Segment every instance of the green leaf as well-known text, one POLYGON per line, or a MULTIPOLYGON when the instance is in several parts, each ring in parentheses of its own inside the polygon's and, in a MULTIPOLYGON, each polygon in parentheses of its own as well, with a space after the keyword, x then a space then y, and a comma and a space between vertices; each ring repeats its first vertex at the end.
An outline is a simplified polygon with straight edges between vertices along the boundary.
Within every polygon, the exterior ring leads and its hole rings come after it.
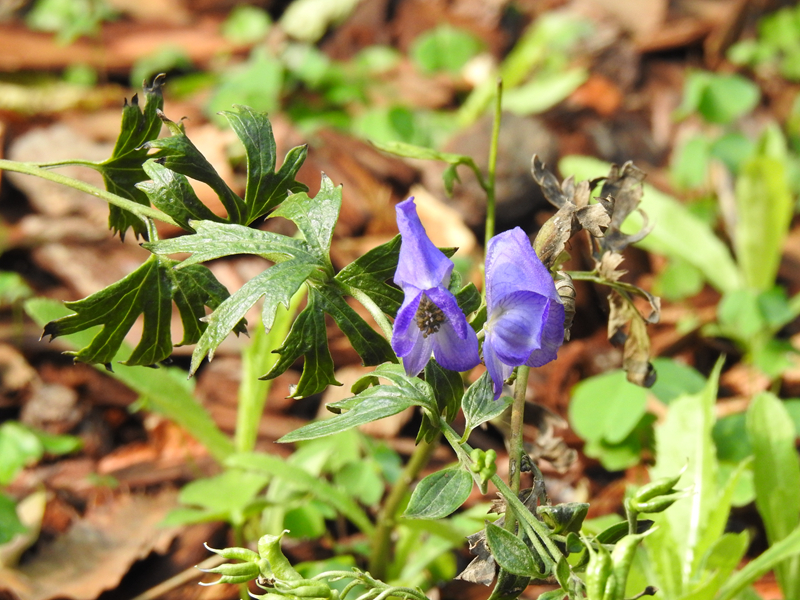
POLYGON ((330 264, 329 254, 333 231, 335 225, 338 218, 342 200, 342 187, 333 185, 332 181, 323 174, 319 193, 312 199, 305 192, 293 194, 280 205, 269 217, 281 216, 294 222, 317 258, 326 264, 330 264))
MULTIPOLYGON (((71 353, 78 360, 91 364, 104 364, 109 368, 129 330, 140 315, 144 315, 144 326, 140 342, 123 364, 130 365, 153 365, 167 359, 172 353, 170 330, 173 298, 178 307, 185 328, 184 343, 194 343, 198 338, 198 333, 206 326, 198 320, 205 316, 204 305, 215 310, 228 296, 228 292, 205 267, 193 268, 181 274, 174 270, 175 261, 152 255, 141 267, 118 282, 82 300, 64 304, 75 313, 46 324, 42 336, 57 337, 83 331, 97 325, 104 326, 87 347, 71 353)), ((241 332, 242 326, 238 321, 232 326, 241 332)))
POLYGON ((502 396, 498 400, 494 400, 494 395, 492 381, 486 371, 481 377, 470 386, 464 394, 462 401, 462 407, 465 417, 465 429, 464 438, 468 437, 472 430, 484 423, 502 414, 511 403, 513 399, 507 396, 502 396))
POLYGON ((269 478, 263 474, 244 471, 233 469, 229 469, 218 475, 199 479, 189 483, 182 488, 179 495, 179 500, 181 504, 200 507, 212 511, 230 514, 244 509, 268 483, 269 478))
POLYGON ((706 120, 712 123, 729 123, 749 112, 756 106, 760 98, 760 90, 756 84, 740 75, 736 74, 711 74, 700 96, 697 109, 706 120))
MULTIPOLYGON (((693 214, 679 201, 649 185, 645 184, 640 208, 654 225, 653 229, 637 246, 660 255, 680 258, 699 269, 710 283, 721 292, 731 291, 743 287, 742 276, 727 247, 715 234, 709 225, 693 214)), ((580 181, 608 175, 610 164, 593 158, 580 156, 568 156, 559 161, 559 168, 564 176, 573 175, 580 181)), ((626 220, 622 229, 626 233, 632 233, 641 229, 644 222, 639 212, 633 212, 626 220)))
POLYGON ((535 74, 532 80, 518 87, 508 90, 503 97, 503 109, 522 116, 542 113, 554 107, 570 96, 573 92, 587 81, 589 77, 589 71, 582 67, 535 74))
MULTIPOLYGON (((144 111, 140 108, 137 94, 132 97, 130 105, 125 101, 122 115, 121 130, 110 158, 102 162, 90 165, 102 174, 106 188, 110 192, 149 207, 148 197, 135 186, 148 178, 141 165, 147 160, 148 150, 144 145, 157 138, 161 128, 161 122, 157 114, 163 107, 162 86, 165 78, 160 75, 154 78, 151 86, 144 86, 145 104, 144 111)), ((147 237, 146 226, 140 217, 110 204, 109 226, 123 238, 128 228, 132 228, 136 236, 147 237)))
POLYGON ((328 339, 324 313, 321 305, 319 292, 313 287, 309 287, 308 302, 302 312, 298 315, 281 347, 274 351, 281 356, 266 375, 261 379, 272 379, 285 372, 301 356, 305 357, 301 378, 291 396, 293 398, 302 398, 321 392, 330 385, 342 385, 335 379, 334 366, 328 347, 328 339))
MULTIPOLYGON (((756 505, 764 522, 769 542, 773 544, 786 538, 800 524, 800 466, 795 445, 796 432, 792 420, 779 399, 771 393, 763 392, 753 399, 747 412, 747 429, 754 453, 754 479, 756 494, 756 505)), ((800 557, 796 557, 777 566, 776 573, 785 597, 791 598, 800 596, 800 557)))
POLYGON ((360 356, 365 366, 372 366, 381 364, 385 362, 397 362, 397 358, 388 341, 371 327, 346 301, 337 288, 332 285, 326 285, 317 288, 320 294, 323 310, 333 318, 339 328, 347 337, 353 348, 360 356))
POLYGON ((0 545, 7 544, 15 535, 25 533, 27 530, 19 519, 16 509, 16 504, 12 498, 0 492, 0 545))
MULTIPOLYGON (((146 398, 149 409, 165 416, 184 428, 219 461, 233 451, 233 445, 229 438, 220 431, 205 409, 194 398, 188 385, 185 371, 175 368, 164 368, 143 370, 137 367, 129 367, 122 365, 115 371, 108 374, 146 398)), ((62 303, 45 299, 31 299, 25 303, 25 310, 30 317, 41 326, 48 322, 63 316, 68 312, 62 303)), ((75 347, 81 347, 89 344, 94 334, 92 331, 82 331, 64 336, 63 341, 75 347)), ((131 351, 129 346, 122 344, 114 360, 121 360, 123 356, 131 351)))
POLYGON ((244 284, 241 288, 218 306, 211 315, 205 318, 207 326, 192 355, 190 373, 194 373, 207 354, 213 360, 214 351, 230 332, 236 329, 248 310, 263 296, 264 304, 261 317, 264 328, 269 331, 274 320, 279 303, 288 308, 291 298, 298 289, 317 268, 317 264, 310 264, 296 258, 270 267, 244 284))
POLYGON ((618 370, 587 379, 575 386, 569 408, 570 422, 577 433, 585 440, 598 441, 603 440, 612 444, 620 443, 632 432, 646 411, 646 390, 627 381, 625 373, 618 370))
POLYGON ((239 468, 265 474, 291 483, 292 485, 308 491, 321 501, 331 506, 347 518, 364 533, 368 536, 374 532, 374 526, 366 514, 353 499, 329 483, 324 479, 309 473, 302 468, 291 468, 290 464, 277 456, 261 453, 246 453, 231 456, 226 462, 227 467, 239 468))
POLYGON ((734 236, 734 245, 738 262, 748 286, 761 291, 771 288, 774 284, 781 258, 783 246, 793 213, 793 199, 788 186, 784 161, 768 156, 759 156, 745 162, 736 181, 736 203, 737 215, 734 236))
POLYGON ((44 452, 43 445, 35 434, 26 426, 15 421, 8 421, 0 425, 0 455, 3 459, 0 463, 0 485, 9 485, 22 468, 39 460, 44 452))
POLYGON ((448 71, 456 74, 468 61, 482 50, 483 44, 481 40, 468 31, 445 24, 426 31, 415 38, 409 50, 409 55, 416 65, 425 73, 433 73, 439 71, 448 71))
POLYGON ((469 497, 473 484, 472 476, 459 466, 444 469, 427 476, 419 482, 412 493, 411 498, 403 516, 412 519, 440 519, 449 515, 459 508, 469 497))
POLYGON ((398 288, 386 283, 393 277, 397 267, 401 242, 401 238, 398 234, 392 240, 369 251, 344 268, 336 275, 335 279, 349 287, 355 288, 365 292, 379 307, 385 313, 394 317, 403 300, 403 292, 398 288))
POLYGON ((467 316, 479 309, 481 303, 481 296, 475 285, 470 282, 455 294, 456 300, 463 313, 467 316))
POLYGON ((519 538, 510 532, 491 523, 486 524, 486 540, 495 560, 500 567, 515 575, 525 577, 534 577, 539 574, 531 552, 527 545, 519 538))
POLYGON ((148 157, 156 160, 166 168, 206 184, 216 193, 227 212, 228 221, 239 224, 248 224, 248 210, 244 200, 234 193, 212 166, 186 135, 183 124, 177 124, 169 120, 159 110, 159 116, 170 131, 171 137, 152 140, 144 144, 146 149, 157 149, 148 157))
POLYGON ((668 404, 683 393, 695 394, 701 391, 706 383, 706 379, 694 368, 672 359, 662 358, 656 358, 651 362, 658 375, 656 382, 650 390, 661 402, 668 404))
MULTIPOLYGON (((310 263, 317 261, 311 250, 304 241, 271 232, 262 231, 241 225, 217 223, 206 221, 192 221, 191 226, 197 233, 148 243, 142 245, 155 254, 164 255, 179 253, 193 254, 178 265, 178 269, 194 264, 236 254, 251 254, 260 256, 274 262, 278 263, 294 258, 310 263)), ((318 266, 323 269, 324 263, 318 266)))
POLYGON ((418 401, 405 395, 404 390, 395 386, 382 385, 369 388, 351 400, 356 400, 347 411, 322 421, 313 422, 283 436, 277 442, 284 443, 314 439, 343 431, 396 414, 414 405, 419 405, 418 401))
POLYGON ((220 222, 225 220, 216 215, 199 200, 189 182, 185 176, 170 170, 154 160, 148 160, 143 165, 143 170, 151 180, 135 184, 137 188, 145 193, 154 206, 169 215, 184 229, 188 231, 194 231, 189 220, 204 220, 220 222))
POLYGON ((275 173, 276 159, 276 146, 271 124, 266 114, 258 112, 247 106, 234 105, 234 111, 222 111, 244 146, 247 159, 247 183, 244 201, 248 209, 247 224, 262 216, 286 199, 288 193, 306 192, 308 187, 294 179, 307 155, 307 146, 298 146, 288 152, 280 169, 275 173))
POLYGON ((439 412, 448 423, 454 420, 458 414, 464 392, 464 385, 460 373, 443 368, 436 360, 432 359, 427 364, 424 370, 425 380, 433 390, 439 412))

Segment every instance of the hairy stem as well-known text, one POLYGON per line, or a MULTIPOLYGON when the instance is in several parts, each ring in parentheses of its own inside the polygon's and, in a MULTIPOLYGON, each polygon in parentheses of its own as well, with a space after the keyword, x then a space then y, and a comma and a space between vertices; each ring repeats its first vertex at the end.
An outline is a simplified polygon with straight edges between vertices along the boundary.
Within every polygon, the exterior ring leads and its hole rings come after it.
POLYGON ((385 579, 390 558, 391 533, 395 525, 400 507, 410 486, 418 477, 423 468, 427 465, 434 451, 438 445, 438 437, 430 443, 422 441, 417 445, 409 460, 398 479, 393 485, 387 498, 377 517, 376 528, 371 541, 371 555, 368 568, 371 575, 376 579, 380 580, 385 579))
POLYGON ((0 159, 0 170, 13 171, 35 176, 79 190, 99 198, 115 206, 133 213, 143 218, 148 217, 173 225, 179 226, 174 220, 164 213, 154 208, 140 204, 96 187, 82 181, 53 172, 32 164, 0 159))
MULTIPOLYGON (((510 427, 511 431, 509 443, 509 484, 514 495, 518 498, 521 485, 521 466, 523 447, 523 435, 524 413, 527 384, 530 368, 523 365, 517 368, 514 396, 511 411, 511 420, 510 427)), ((514 532, 516 523, 513 513, 508 513, 503 526, 509 531, 514 532)))

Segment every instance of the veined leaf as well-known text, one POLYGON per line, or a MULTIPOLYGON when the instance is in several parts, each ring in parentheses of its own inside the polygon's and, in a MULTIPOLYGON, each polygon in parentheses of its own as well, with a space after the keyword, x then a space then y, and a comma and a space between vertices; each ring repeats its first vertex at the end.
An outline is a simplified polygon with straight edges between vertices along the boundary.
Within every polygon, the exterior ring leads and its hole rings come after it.
POLYGON ((495 401, 492 384, 492 380, 486 372, 466 390, 463 396, 462 403, 462 408, 466 419, 464 439, 468 437, 472 430, 484 423, 502 414, 512 402, 512 398, 505 395, 495 401))
POLYGON ((288 308, 292 296, 318 266, 317 264, 305 262, 299 259, 292 259, 269 268, 246 283, 237 291, 216 308, 212 314, 205 318, 208 326, 198 342, 192 356, 190 373, 194 373, 202 360, 207 354, 211 360, 215 350, 219 345, 243 318, 246 312, 263 296, 265 297, 262 315, 262 323, 267 332, 271 328, 279 302, 288 308))
POLYGON ((171 121, 159 110, 157 114, 170 131, 171 137, 157 139, 149 141, 144 145, 148 149, 158 150, 149 156, 167 168, 171 170, 206 184, 216 193, 227 212, 228 221, 233 223, 244 224, 248 223, 248 210, 243 199, 238 196, 225 182, 219 175, 213 167, 186 135, 183 124, 171 121))
MULTIPOLYGON (((311 264, 318 261, 305 242, 282 235, 250 228, 242 225, 218 223, 207 221, 191 221, 191 227, 195 228, 195 233, 165 240, 142 244, 150 251, 160 255, 179 253, 192 253, 192 256, 184 260, 177 268, 181 269, 193 264, 204 262, 222 257, 239 254, 251 254, 260 256, 274 262, 279 263, 294 258, 311 264)), ((321 269, 324 264, 318 264, 321 269)))
POLYGON ((319 193, 312 199, 304 192, 293 194, 280 205, 269 217, 274 217, 278 216, 283 217, 295 223, 309 246, 320 260, 324 260, 326 264, 330 264, 329 253, 334 227, 338 218, 342 200, 342 186, 334 186, 331 180, 323 174, 319 193))
POLYGON ((334 377, 334 366, 328 347, 328 340, 323 308, 320 303, 319 292, 313 287, 309 286, 308 303, 295 320, 282 346, 275 351, 281 356, 267 374, 260 379, 273 379, 284 372, 301 356, 305 356, 302 374, 293 394, 292 398, 302 398, 320 392, 330 385, 341 385, 334 377))
POLYGON ((270 121, 265 113, 261 113, 246 106, 234 105, 234 111, 222 111, 244 146, 247 159, 247 186, 244 200, 248 211, 247 224, 268 212, 283 201, 289 193, 306 192, 308 187, 294 179, 307 154, 307 146, 298 146, 288 152, 280 169, 275 173, 276 159, 276 146, 270 121))
POLYGON ((148 160, 142 166, 145 173, 150 177, 150 181, 145 181, 135 184, 137 188, 145 193, 154 206, 171 216, 182 228, 188 231, 193 231, 189 220, 204 220, 220 222, 225 220, 215 214, 199 200, 189 182, 185 176, 170 170, 154 160, 148 160))
MULTIPOLYGON (((144 205, 149 206, 148 197, 135 186, 148 178, 141 165, 147 160, 148 149, 142 146, 157 137, 162 126, 157 114, 163 107, 163 98, 161 89, 164 81, 163 74, 153 79, 152 86, 144 86, 145 104, 144 111, 140 108, 137 95, 133 96, 130 105, 126 101, 123 108, 121 130, 110 158, 102 162, 90 165, 102 174, 106 188, 110 192, 144 205)), ((109 227, 123 238, 128 228, 132 228, 136 236, 146 237, 146 226, 140 217, 110 204, 109 227)))
MULTIPOLYGON (((214 310, 228 298, 228 292, 205 267, 197 265, 185 273, 178 274, 174 269, 175 261, 154 255, 135 271, 116 283, 82 300, 64 304, 76 313, 47 323, 42 336, 57 337, 82 331, 97 325, 104 326, 88 345, 76 352, 69 352, 78 360, 92 364, 104 364, 109 368, 126 335, 140 314, 144 316, 144 326, 141 340, 123 365, 153 365, 168 358, 172 351, 170 328, 173 299, 178 307, 185 330, 183 343, 194 343, 205 326, 198 320, 205 316, 204 305, 214 310)), ((237 320, 231 327, 243 332, 243 325, 237 320)))
POLYGON ((469 497, 473 485, 472 476, 461 467, 457 466, 444 469, 427 476, 418 483, 411 496, 408 506, 403 514, 404 518, 419 519, 440 519, 449 515, 459 508, 469 497))
POLYGON ((530 549, 523 540, 506 530, 491 523, 486 524, 486 540, 493 556, 499 566, 513 574, 526 577, 540 575, 530 549))
POLYGON ((386 282, 393 277, 396 270, 399 257, 401 238, 399 234, 386 243, 374 248, 345 267, 336 276, 336 280, 350 287, 358 289, 366 293, 387 315, 394 316, 402 303, 404 293, 398 288, 390 285, 386 282))

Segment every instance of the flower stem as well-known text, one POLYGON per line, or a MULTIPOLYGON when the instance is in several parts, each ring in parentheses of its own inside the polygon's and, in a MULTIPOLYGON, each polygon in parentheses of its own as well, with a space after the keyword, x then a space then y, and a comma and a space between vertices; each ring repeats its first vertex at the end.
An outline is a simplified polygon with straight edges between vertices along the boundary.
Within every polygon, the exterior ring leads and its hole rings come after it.
MULTIPOLYGON (((527 385, 530 368, 524 365, 518 367, 514 391, 514 397, 511 410, 511 415, 509 449, 509 484, 515 497, 519 497, 521 474, 520 470, 523 448, 523 435, 524 413, 527 385)), ((508 531, 514 532, 516 523, 513 512, 507 514, 504 526, 508 531)))
POLYGON ((392 327, 384 313, 372 299, 364 292, 356 288, 340 283, 345 292, 360 302, 369 312, 381 329, 386 339, 391 341, 392 335, 392 327))
POLYGON ((486 188, 487 200, 487 207, 485 227, 485 243, 484 247, 488 247, 489 240, 494 236, 495 224, 495 202, 496 196, 495 192, 496 170, 497 159, 502 107, 502 79, 498 78, 497 82, 495 108, 494 114, 492 134, 490 145, 488 168, 488 175, 486 188))
POLYGON ((49 171, 34 164, 0 159, 0 170, 13 171, 35 176, 79 190, 99 198, 113 205, 133 213, 141 217, 149 217, 172 225, 179 226, 171 217, 158 210, 127 199, 79 180, 49 171))
POLYGON ((400 507, 410 486, 418 477, 423 468, 427 465, 434 451, 438 445, 438 437, 431 442, 421 441, 416 447, 398 479, 393 485, 387 498, 377 517, 376 528, 372 538, 370 559, 368 569, 370 573, 375 579, 382 580, 386 578, 387 570, 390 560, 390 537, 395 525, 400 507))

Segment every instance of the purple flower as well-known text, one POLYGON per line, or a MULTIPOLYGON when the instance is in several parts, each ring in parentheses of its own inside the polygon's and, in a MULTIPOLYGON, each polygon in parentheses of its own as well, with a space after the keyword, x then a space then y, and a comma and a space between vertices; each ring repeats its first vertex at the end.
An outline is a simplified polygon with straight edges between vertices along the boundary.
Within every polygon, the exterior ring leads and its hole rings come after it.
POLYGON ((500 397, 504 380, 510 376, 514 367, 524 365, 534 367, 541 366, 555 359, 558 348, 563 343, 564 331, 564 308, 556 291, 552 277, 535 253, 526 234, 518 227, 512 230, 499 234, 490 240, 487 251, 486 264, 486 285, 487 321, 484 327, 485 335, 483 346, 484 361, 494 384, 495 399, 500 397))
POLYGON ((409 376, 418 374, 433 355, 442 367, 456 371, 467 371, 480 363, 477 335, 469 325, 454 296, 447 288, 454 265, 429 239, 417 215, 416 208, 412 197, 396 206, 398 226, 402 239, 397 270, 393 280, 404 291, 404 300, 396 316, 391 344, 398 357, 403 358, 404 367, 409 376))

